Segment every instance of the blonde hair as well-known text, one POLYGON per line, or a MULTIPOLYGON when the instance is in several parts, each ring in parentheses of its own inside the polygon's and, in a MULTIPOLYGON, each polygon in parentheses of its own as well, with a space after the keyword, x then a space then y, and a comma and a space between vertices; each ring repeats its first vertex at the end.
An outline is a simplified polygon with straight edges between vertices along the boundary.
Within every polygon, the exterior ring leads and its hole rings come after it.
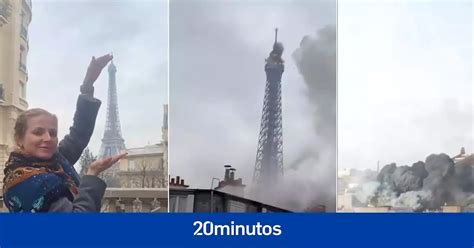
POLYGON ((27 128, 28 128, 27 124, 29 119, 39 116, 44 115, 48 116, 54 119, 57 123, 57 116, 43 109, 39 108, 34 108, 26 111, 19 115, 16 121, 14 129, 14 138, 15 142, 17 142, 23 138, 25 136, 27 128))

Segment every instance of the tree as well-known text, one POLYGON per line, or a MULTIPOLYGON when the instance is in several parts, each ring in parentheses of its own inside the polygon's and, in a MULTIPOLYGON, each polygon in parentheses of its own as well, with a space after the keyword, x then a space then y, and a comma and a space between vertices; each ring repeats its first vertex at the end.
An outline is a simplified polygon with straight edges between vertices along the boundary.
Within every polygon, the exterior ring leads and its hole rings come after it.
POLYGON ((87 172, 88 166, 92 163, 97 160, 97 156, 94 156, 90 151, 88 147, 86 147, 81 156, 79 162, 81 167, 80 176, 82 177, 87 172))
POLYGON ((139 180, 138 184, 143 188, 149 188, 164 187, 162 182, 164 177, 162 165, 150 158, 143 158, 135 162, 138 168, 139 174, 139 180))
POLYGON ((136 162, 138 162, 138 166, 140 173, 141 183, 141 187, 144 188, 148 186, 147 180, 151 173, 153 169, 153 165, 151 161, 149 159, 143 158, 136 162))

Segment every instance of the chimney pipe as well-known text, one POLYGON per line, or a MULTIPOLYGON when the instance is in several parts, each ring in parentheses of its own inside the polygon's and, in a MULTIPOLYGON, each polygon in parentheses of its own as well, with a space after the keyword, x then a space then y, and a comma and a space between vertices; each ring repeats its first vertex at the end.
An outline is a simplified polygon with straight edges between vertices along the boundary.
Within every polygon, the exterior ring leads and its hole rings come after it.
POLYGON ((235 178, 235 170, 237 169, 232 168, 228 169, 230 170, 230 179, 232 182, 235 178))
POLYGON ((174 185, 175 183, 175 178, 171 178, 171 185, 174 185))
POLYGON ((231 165, 224 165, 225 171, 224 182, 228 181, 230 177, 229 173, 230 171, 231 165))
POLYGON ((180 185, 184 185, 184 179, 181 179, 180 184, 180 185))

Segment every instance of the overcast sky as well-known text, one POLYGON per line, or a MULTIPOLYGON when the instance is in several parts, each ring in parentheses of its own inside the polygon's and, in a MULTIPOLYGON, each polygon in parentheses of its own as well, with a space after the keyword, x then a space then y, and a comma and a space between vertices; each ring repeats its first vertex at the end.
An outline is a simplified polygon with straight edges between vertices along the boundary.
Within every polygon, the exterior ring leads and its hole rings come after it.
MULTIPOLYGON (((254 169, 263 103, 265 81, 264 62, 273 47, 275 26, 279 28, 278 38, 284 45, 285 71, 282 78, 283 128, 284 163, 286 167, 299 157, 315 142, 312 113, 312 109, 307 97, 307 88, 292 57, 292 53, 299 47, 302 38, 308 35, 314 37, 318 30, 328 25, 335 26, 336 6, 334 1, 229 1, 225 3, 219 1, 179 1, 171 1, 170 11, 170 172, 172 176, 180 175, 193 188, 210 188, 212 177, 223 178, 224 171, 223 164, 230 164, 237 169, 237 177, 242 177, 244 184, 250 185, 254 169)), ((314 168, 299 175, 303 177, 302 181, 311 180, 315 172, 314 168)), ((335 164, 333 174, 335 178, 335 164)), ((292 172, 286 171, 286 175, 292 172)))
POLYGON ((472 1, 398 1, 378 3, 374 1, 363 2, 340 0, 338 7, 338 100, 339 145, 338 156, 339 168, 367 168, 376 169, 378 159, 382 165, 395 162, 399 165, 410 165, 419 160, 424 161, 427 156, 433 153, 446 153, 453 156, 459 153, 461 147, 465 147, 467 152, 472 153, 474 148, 473 126, 472 39, 472 1))
MULTIPOLYGON (((28 67, 29 75, 27 97, 30 108, 39 107, 44 108, 58 116, 60 137, 66 134, 72 121, 79 89, 92 56, 100 56, 112 51, 117 69, 118 106, 123 136, 127 149, 161 142, 162 105, 167 103, 168 90, 167 85, 168 7, 166 1, 46 1, 35 0, 33 4, 33 17, 29 28, 30 48, 28 56, 28 67)), ((95 97, 102 101, 94 133, 89 145, 93 154, 98 154, 104 130, 107 104, 108 73, 106 68, 95 84, 95 97)))

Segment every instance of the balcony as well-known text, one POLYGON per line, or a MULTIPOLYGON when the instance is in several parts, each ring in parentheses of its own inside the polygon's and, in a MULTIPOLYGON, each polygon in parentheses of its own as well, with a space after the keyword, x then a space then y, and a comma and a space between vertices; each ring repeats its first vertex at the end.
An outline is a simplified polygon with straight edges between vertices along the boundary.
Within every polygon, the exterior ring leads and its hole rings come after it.
POLYGON ((32 1, 30 0, 22 0, 22 4, 23 8, 28 10, 31 14, 32 6, 32 1))
POLYGON ((6 24, 8 24, 8 18, 10 17, 12 9, 12 7, 9 1, 7 0, 0 0, 0 27, 6 24))
POLYGON ((24 72, 25 73, 27 73, 26 64, 25 64, 21 62, 20 62, 19 66, 20 70, 24 72))
POLYGON ((4 103, 5 101, 4 91, 3 84, 0 84, 0 103, 4 103))
POLYGON ((26 28, 22 25, 21 28, 20 32, 20 36, 26 41, 28 41, 28 32, 26 28))

